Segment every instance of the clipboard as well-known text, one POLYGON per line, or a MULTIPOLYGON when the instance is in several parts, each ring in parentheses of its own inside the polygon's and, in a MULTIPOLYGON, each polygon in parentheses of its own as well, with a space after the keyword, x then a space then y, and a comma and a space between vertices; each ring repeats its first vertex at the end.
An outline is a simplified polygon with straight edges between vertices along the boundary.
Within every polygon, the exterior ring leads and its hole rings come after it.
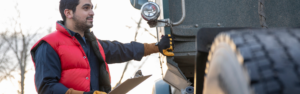
POLYGON ((117 87, 115 88, 110 92, 107 94, 125 94, 138 85, 145 80, 151 76, 153 75, 147 75, 149 76, 145 76, 134 78, 128 79, 117 87))

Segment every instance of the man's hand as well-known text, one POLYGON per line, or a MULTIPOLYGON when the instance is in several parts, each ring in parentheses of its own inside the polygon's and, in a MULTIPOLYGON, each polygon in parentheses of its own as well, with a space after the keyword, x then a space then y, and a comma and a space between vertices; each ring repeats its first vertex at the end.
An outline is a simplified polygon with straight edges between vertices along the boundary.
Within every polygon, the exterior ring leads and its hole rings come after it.
POLYGON ((85 92, 82 94, 108 94, 105 92, 100 91, 94 90, 96 91, 85 92))
POLYGON ((175 37, 171 36, 171 34, 166 35, 168 36, 163 36, 157 46, 158 46, 159 50, 163 55, 168 56, 174 56, 174 53, 172 52, 174 49, 174 42, 173 38, 175 37))

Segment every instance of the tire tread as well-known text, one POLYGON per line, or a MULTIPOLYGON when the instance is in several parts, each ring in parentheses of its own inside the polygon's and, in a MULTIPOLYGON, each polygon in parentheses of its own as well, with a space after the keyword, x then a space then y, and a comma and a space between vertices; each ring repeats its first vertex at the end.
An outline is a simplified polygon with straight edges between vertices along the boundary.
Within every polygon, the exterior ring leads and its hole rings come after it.
POLYGON ((261 29, 233 31, 225 33, 226 35, 227 33, 236 45, 239 51, 244 58, 244 66, 248 71, 250 78, 251 83, 250 84, 256 94, 299 94, 300 90, 300 33, 299 29, 278 28, 276 29, 261 29))

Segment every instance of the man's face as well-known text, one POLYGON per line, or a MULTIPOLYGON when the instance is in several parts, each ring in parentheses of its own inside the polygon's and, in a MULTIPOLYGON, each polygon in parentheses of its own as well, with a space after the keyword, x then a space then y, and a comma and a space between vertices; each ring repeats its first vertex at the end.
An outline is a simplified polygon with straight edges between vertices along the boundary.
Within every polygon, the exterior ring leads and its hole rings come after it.
POLYGON ((75 23, 75 28, 81 30, 85 31, 89 30, 92 26, 93 28, 93 19, 94 13, 92 9, 93 9, 93 4, 92 6, 91 0, 79 0, 79 4, 76 6, 76 10, 73 16, 73 19, 75 23))

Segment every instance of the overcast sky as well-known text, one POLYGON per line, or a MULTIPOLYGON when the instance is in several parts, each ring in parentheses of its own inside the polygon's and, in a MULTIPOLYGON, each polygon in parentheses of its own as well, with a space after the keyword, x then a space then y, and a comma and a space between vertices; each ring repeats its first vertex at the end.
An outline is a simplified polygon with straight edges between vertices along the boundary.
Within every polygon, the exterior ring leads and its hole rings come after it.
MULTIPOLYGON (((95 14, 94 19, 94 26, 92 29, 97 37, 98 38, 104 40, 115 40, 119 41, 123 43, 128 43, 134 40, 134 38, 137 26, 136 22, 138 22, 140 18, 140 11, 132 7, 129 0, 92 0, 93 4, 98 7, 94 11, 95 14)), ((22 29, 27 33, 34 33, 33 31, 40 28, 39 33, 43 34, 47 34, 46 29, 51 27, 53 32, 55 29, 55 25, 56 21, 61 19, 58 8, 59 4, 59 0, 1 0, 0 7, 0 13, 1 11, 0 20, 0 33, 7 29, 11 29, 9 23, 11 18, 15 17, 17 13, 14 7, 17 1, 18 3, 18 9, 20 9, 21 15, 21 19, 19 19, 22 25, 22 29)), ((129 67, 124 78, 125 80, 131 77, 140 65, 145 61, 145 64, 141 67, 143 74, 148 75, 153 75, 136 88, 127 94, 152 94, 152 90, 154 82, 161 77, 161 71, 159 62, 158 58, 158 54, 152 54, 147 60, 145 56, 140 62, 134 61, 129 67)), ((17 71, 14 75, 15 75, 15 79, 5 80, 0 83, 0 94, 16 94, 19 87, 18 81, 20 77, 18 75, 17 71)), ((25 94, 36 94, 34 83, 34 69, 33 64, 30 57, 28 60, 28 72, 25 79, 25 94)), ((155 28, 150 28, 143 19, 141 26, 143 27, 139 31, 137 39, 138 42, 147 43, 152 43, 156 42, 156 39, 152 37, 149 33, 144 31, 146 27, 146 29, 154 35, 156 35, 155 28)), ((113 64, 109 65, 111 73, 112 81, 112 86, 114 86, 119 80, 124 67, 125 63, 118 64, 113 64)))

